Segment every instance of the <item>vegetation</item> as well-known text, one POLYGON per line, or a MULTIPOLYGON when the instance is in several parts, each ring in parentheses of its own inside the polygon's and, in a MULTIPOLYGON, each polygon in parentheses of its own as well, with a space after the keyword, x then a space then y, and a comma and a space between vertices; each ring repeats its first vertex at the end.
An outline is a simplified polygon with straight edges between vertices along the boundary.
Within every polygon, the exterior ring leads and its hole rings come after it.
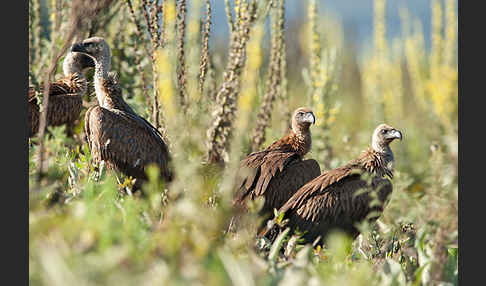
MULTIPOLYGON (((214 285, 458 285, 458 223, 458 120, 457 12, 455 0, 431 0, 432 45, 429 53, 425 48, 421 24, 405 9, 401 11, 402 35, 389 42, 385 36, 385 0, 374 0, 374 47, 359 61, 344 41, 339 22, 319 15, 326 5, 316 0, 303 1, 308 16, 290 24, 285 17, 284 0, 234 1, 225 0, 230 36, 228 45, 211 46, 210 39, 218 27, 211 26, 214 0, 174 1, 127 0, 114 1, 78 27, 75 40, 99 35, 107 40, 112 50, 112 69, 118 73, 126 101, 142 116, 159 128, 168 141, 176 173, 176 180, 168 187, 160 180, 154 167, 147 171, 151 181, 143 186, 144 196, 128 195, 122 190, 131 184, 129 177, 120 185, 111 171, 96 171, 90 162, 90 153, 83 135, 84 108, 74 138, 65 137, 64 127, 47 128, 45 135, 29 140, 29 280, 31 285, 151 285, 158 284, 181 285, 191 284, 214 285), (284 232, 273 242, 254 238, 260 221, 256 214, 261 203, 252 204, 241 231, 234 235, 224 233, 231 216, 232 183, 239 160, 251 151, 268 145, 280 137, 288 126, 290 113, 294 108, 306 105, 313 108, 317 122, 312 128, 313 148, 309 155, 320 163, 322 170, 336 167, 355 157, 369 144, 372 131, 379 123, 385 122, 403 131, 404 141, 392 143, 396 161, 393 195, 377 225, 361 225, 364 234, 354 241, 338 233, 329 237, 323 249, 301 244, 298 237, 284 232)), ((62 35, 69 29, 70 10, 76 1, 54 0, 29 0, 29 83, 39 88, 46 77, 46 67, 63 45, 62 35)), ((91 72, 88 94, 84 99, 86 105, 96 104, 91 72)))

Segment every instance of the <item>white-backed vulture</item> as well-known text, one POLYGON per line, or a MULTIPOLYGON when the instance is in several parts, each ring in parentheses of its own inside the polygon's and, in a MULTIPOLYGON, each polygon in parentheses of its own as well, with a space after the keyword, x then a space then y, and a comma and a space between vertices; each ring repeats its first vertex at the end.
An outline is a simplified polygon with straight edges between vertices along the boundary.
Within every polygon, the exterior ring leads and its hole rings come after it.
POLYGON ((93 58, 95 63, 94 84, 98 105, 89 108, 85 116, 85 135, 91 151, 91 155, 95 162, 105 161, 107 168, 121 172, 128 176, 144 181, 148 179, 145 172, 146 165, 153 164, 159 166, 161 178, 168 182, 172 180, 172 172, 169 166, 170 160, 169 152, 160 132, 146 120, 135 112, 123 99, 121 89, 115 77, 110 75, 111 55, 110 47, 102 37, 92 37, 72 45, 71 51, 81 52, 93 58))
MULTIPOLYGON (((94 67, 94 61, 86 55, 74 52, 68 52, 63 62, 63 69, 64 77, 56 81, 50 83, 49 94, 49 101, 47 119, 47 126, 58 126, 66 124, 68 134, 71 133, 75 122, 79 117, 82 106, 82 96, 87 92, 87 82, 82 72, 85 68, 94 67)), ((28 101, 29 121, 29 138, 37 134, 39 126, 40 111, 36 96, 34 87, 29 87, 28 101)))
POLYGON ((318 162, 312 159, 303 160, 303 157, 311 150, 311 138, 310 125, 315 123, 315 117, 310 108, 301 107, 294 111, 292 119, 291 129, 289 133, 262 151, 255 152, 248 155, 245 159, 241 161, 237 179, 237 192, 234 199, 233 204, 239 208, 246 209, 246 200, 253 200, 260 196, 265 198, 264 204, 260 214, 265 215, 273 214, 273 208, 278 209, 303 185, 320 174, 320 168, 318 162))
MULTIPOLYGON (((357 159, 352 160, 345 165, 323 173, 302 187, 280 208, 279 213, 285 212, 284 219, 289 218, 288 225, 293 232, 296 228, 305 233, 303 237, 306 243, 312 243, 320 236, 319 244, 322 244, 327 234, 334 229, 338 229, 355 238, 360 234, 355 224, 364 221, 373 210, 381 215, 384 205, 392 191, 392 184, 389 179, 393 179, 394 161, 394 156, 389 144, 395 139, 402 139, 402 132, 386 124, 381 124, 373 131, 371 147, 367 148, 357 159), (373 198, 369 191, 375 191, 380 202, 376 205, 369 206, 373 198), (354 194, 359 190, 367 190, 360 194, 354 194)), ((268 228, 261 231, 262 235, 274 235, 268 228)), ((373 216, 369 222, 376 220, 379 216, 373 216)))

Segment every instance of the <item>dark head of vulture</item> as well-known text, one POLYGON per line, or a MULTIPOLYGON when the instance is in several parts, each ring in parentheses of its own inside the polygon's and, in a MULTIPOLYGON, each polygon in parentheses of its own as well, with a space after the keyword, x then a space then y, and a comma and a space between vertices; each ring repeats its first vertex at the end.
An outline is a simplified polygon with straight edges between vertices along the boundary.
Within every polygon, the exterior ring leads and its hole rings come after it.
POLYGON ((311 138, 310 125, 315 123, 315 117, 311 109, 304 107, 300 107, 294 111, 291 121, 291 128, 290 132, 263 150, 249 154, 246 158, 241 161, 236 182, 236 192, 233 203, 239 210, 246 209, 246 201, 255 199, 259 197, 264 197, 265 201, 260 213, 263 217, 273 214, 273 208, 278 209, 303 185, 320 174, 320 168, 318 162, 312 159, 303 160, 303 157, 311 150, 311 138))
POLYGON ((80 42, 74 43, 71 47, 71 51, 81 53, 90 57, 95 61, 95 72, 93 80, 97 99, 100 106, 108 108, 114 108, 127 111, 135 115, 135 113, 131 107, 123 100, 120 87, 117 80, 115 73, 110 72, 111 66, 111 50, 107 42, 101 37, 91 37, 80 42))
MULTIPOLYGON (((386 202, 392 191, 392 185, 389 179, 393 178, 394 158, 393 153, 389 145, 393 140, 398 139, 402 140, 402 132, 386 124, 381 124, 374 130, 371 140, 371 146, 362 152, 359 157, 340 167, 324 172, 304 185, 279 209, 279 213, 285 213, 284 217, 289 219, 289 225, 292 230, 298 229, 305 233, 303 237, 305 241, 311 243, 320 237, 319 245, 323 243, 324 239, 331 230, 338 229, 343 231, 354 237, 360 234, 355 224, 367 219, 371 222, 377 219, 382 212, 386 202), (375 192, 380 203, 371 205, 374 196, 369 195, 371 190, 375 192), (376 212, 379 216, 367 217, 371 212, 376 212), (368 190, 357 194, 358 190, 368 190)), ((275 233, 274 228, 265 228, 259 233, 272 239, 275 233)))
POLYGON ((372 137, 372 146, 375 151, 380 152, 388 152, 389 145, 393 140, 398 139, 402 140, 402 132, 386 124, 380 124, 374 131, 372 137))
POLYGON ((292 119, 292 130, 297 133, 300 132, 304 132, 308 131, 311 124, 315 124, 315 117, 311 109, 306 107, 301 107, 297 109, 293 112, 292 119))
MULTIPOLYGON (((100 64, 109 65, 111 62, 111 51, 109 46, 107 42, 101 37, 91 37, 80 42, 76 43, 71 46, 71 52, 79 52, 87 55, 91 57, 95 60, 96 64, 100 64)), ((107 68, 109 71, 109 66, 107 68)))
POLYGON ((101 37, 91 37, 80 42, 74 43, 71 47, 71 52, 78 52, 87 55, 93 59, 95 63, 95 72, 94 81, 95 89, 98 90, 97 94, 98 98, 102 92, 100 90, 102 83, 101 84, 102 79, 109 80, 109 72, 111 68, 111 51, 109 46, 107 42, 101 37))
MULTIPOLYGON (((295 110, 292 116, 291 123, 291 128, 290 133, 284 136, 280 140, 273 142, 266 150, 286 150, 290 152, 296 152, 299 156, 303 156, 309 152, 311 148, 312 143, 312 139, 310 129, 310 125, 315 123, 315 117, 311 109, 306 107, 300 107, 295 110)), ((255 152, 254 154, 259 152, 255 152)))
POLYGON ((81 74, 86 69, 95 67, 95 63, 93 59, 89 56, 85 54, 77 52, 68 52, 64 59, 63 64, 63 72, 65 76, 69 76, 70 74, 79 73, 81 74))

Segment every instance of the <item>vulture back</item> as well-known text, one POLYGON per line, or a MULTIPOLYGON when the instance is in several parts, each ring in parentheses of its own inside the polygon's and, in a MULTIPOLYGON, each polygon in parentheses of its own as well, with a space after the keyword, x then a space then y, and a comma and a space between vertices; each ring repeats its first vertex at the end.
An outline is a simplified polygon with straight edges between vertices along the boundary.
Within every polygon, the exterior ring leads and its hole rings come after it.
MULTIPOLYGON (((289 218, 289 226, 293 230, 298 229, 301 231, 306 231, 304 238, 306 242, 312 242, 319 236, 324 239, 331 230, 338 229, 344 231, 354 238, 359 234, 356 224, 366 219, 371 212, 376 211, 378 214, 382 212, 386 201, 392 191, 392 184, 388 179, 378 176, 371 177, 371 180, 362 178, 360 174, 350 174, 339 179, 335 178, 329 178, 331 174, 324 173, 322 177, 317 178, 302 187, 280 210, 286 213, 285 218, 289 218), (371 204, 375 197, 378 199, 379 204, 371 204), (334 181, 328 185, 323 185, 322 181, 334 181), (371 195, 375 191, 378 196, 371 195)), ((378 216, 374 216, 369 222, 376 220, 378 216)))
POLYGON ((135 115, 125 111, 114 109, 108 109, 97 105, 90 108, 85 116, 85 132, 90 149, 94 160, 98 162, 102 160, 106 161, 108 167, 119 171, 127 175, 144 180, 148 179, 145 173, 145 167, 152 163, 159 167, 162 175, 166 181, 172 180, 172 175, 168 167, 169 161, 169 154, 167 149, 161 138, 156 135, 146 121, 135 115))
MULTIPOLYGON (((86 91, 87 83, 84 77, 77 73, 71 74, 57 81, 50 83, 49 92, 49 102, 47 118, 47 126, 59 126, 63 124, 73 125, 78 118, 82 107, 82 96, 86 91)), ((35 92, 34 87, 29 87, 28 103, 29 107, 29 137, 33 136, 38 132, 40 115, 40 111, 35 92)), ((41 86, 41 92, 44 90, 41 86)))
POLYGON ((264 205, 260 212, 261 216, 268 213, 273 214, 273 208, 278 209, 303 185, 320 174, 320 168, 318 162, 312 159, 303 160, 297 154, 289 152, 271 152, 263 151, 250 154, 241 164, 239 174, 243 174, 237 182, 238 189, 233 203, 245 209, 247 199, 253 200, 262 196, 265 200, 264 205))

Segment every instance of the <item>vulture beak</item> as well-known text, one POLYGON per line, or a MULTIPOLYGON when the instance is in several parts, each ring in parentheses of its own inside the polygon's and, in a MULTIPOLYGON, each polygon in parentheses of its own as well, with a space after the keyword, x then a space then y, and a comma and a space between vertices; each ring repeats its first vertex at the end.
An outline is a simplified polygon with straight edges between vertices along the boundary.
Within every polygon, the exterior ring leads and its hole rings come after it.
POLYGON ((89 46, 82 42, 78 42, 73 44, 70 49, 71 52, 77 52, 81 53, 85 55, 89 58, 86 66, 89 67, 95 67, 95 58, 92 54, 92 52, 89 46))
POLYGON ((308 122, 312 124, 315 124, 315 117, 313 113, 311 112, 309 112, 305 114, 303 118, 303 122, 308 122))
POLYGON ((76 52, 87 53, 87 52, 83 44, 81 43, 76 43, 72 45, 70 51, 72 52, 76 52))
POLYGON ((401 142, 402 140, 402 135, 401 131, 394 129, 389 133, 389 138, 394 139, 400 139, 401 142))

